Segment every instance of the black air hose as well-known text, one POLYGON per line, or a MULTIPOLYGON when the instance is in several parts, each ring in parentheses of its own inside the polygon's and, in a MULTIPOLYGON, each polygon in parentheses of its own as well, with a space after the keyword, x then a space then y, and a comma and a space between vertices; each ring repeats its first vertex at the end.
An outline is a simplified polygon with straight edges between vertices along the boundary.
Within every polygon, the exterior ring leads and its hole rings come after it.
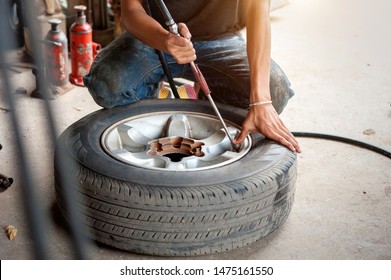
POLYGON ((308 132, 292 132, 292 134, 296 137, 301 137, 314 138, 330 140, 341 142, 359 147, 364 148, 382 155, 387 157, 391 159, 391 152, 381 148, 367 143, 352 139, 344 137, 333 135, 320 133, 308 132))

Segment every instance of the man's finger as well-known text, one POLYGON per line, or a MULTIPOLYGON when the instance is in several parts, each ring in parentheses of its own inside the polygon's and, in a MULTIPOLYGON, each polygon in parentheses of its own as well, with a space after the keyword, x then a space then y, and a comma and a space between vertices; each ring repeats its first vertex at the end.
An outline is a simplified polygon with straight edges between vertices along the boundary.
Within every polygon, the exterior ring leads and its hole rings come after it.
POLYGON ((178 64, 185 64, 195 61, 197 57, 194 53, 193 55, 187 56, 178 57, 174 57, 174 58, 178 64))
POLYGON ((247 130, 243 128, 239 135, 233 140, 234 144, 238 144, 242 142, 248 135, 249 134, 248 130, 247 130))
MULTIPOLYGON (((294 149, 299 153, 301 153, 301 151, 300 146, 298 142, 294 136, 286 126, 281 122, 280 130, 280 134, 282 134, 286 141, 287 140, 292 146, 293 144, 294 149)), ((291 147, 290 149, 292 150, 291 147)))
POLYGON ((296 152, 296 149, 292 143, 286 139, 287 138, 283 136, 285 135, 278 135, 278 133, 274 139, 276 141, 281 144, 285 146, 289 149, 294 152, 296 152))
POLYGON ((167 43, 173 46, 178 47, 183 47, 187 48, 191 47, 192 49, 193 45, 192 42, 189 40, 188 40, 185 38, 171 34, 170 33, 170 37, 168 42, 167 43))
POLYGON ((174 59, 178 62, 176 63, 182 64, 191 63, 189 62, 195 61, 197 57, 194 50, 191 50, 189 51, 177 53, 174 54, 174 59))
POLYGON ((299 144, 298 142, 292 133, 288 130, 287 129, 285 134, 284 132, 285 136, 285 138, 292 146, 293 144, 294 149, 299 153, 301 153, 301 149, 299 144))
POLYGON ((189 40, 192 38, 190 37, 192 37, 190 32, 186 25, 183 23, 179 23, 178 26, 178 30, 181 36, 189 40))

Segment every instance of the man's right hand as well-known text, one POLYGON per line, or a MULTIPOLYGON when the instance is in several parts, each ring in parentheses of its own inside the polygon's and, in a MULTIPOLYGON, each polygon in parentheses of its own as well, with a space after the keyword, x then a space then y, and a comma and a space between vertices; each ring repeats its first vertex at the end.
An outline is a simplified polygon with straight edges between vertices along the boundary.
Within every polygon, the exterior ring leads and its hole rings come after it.
POLYGON ((187 27, 184 23, 179 23, 178 25, 179 33, 182 35, 180 36, 170 33, 168 35, 165 43, 168 53, 171 54, 178 64, 186 64, 196 60, 196 54, 195 50, 191 41, 191 35, 187 27))

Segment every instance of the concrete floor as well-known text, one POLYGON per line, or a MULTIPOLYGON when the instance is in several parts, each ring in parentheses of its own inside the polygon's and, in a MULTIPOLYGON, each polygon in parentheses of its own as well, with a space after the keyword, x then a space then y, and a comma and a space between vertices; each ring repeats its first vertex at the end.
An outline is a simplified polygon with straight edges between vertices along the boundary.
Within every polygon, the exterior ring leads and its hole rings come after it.
MULTIPOLYGON (((281 116, 292 131, 312 131, 349 137, 391 150, 391 55, 391 34, 387 24, 391 2, 386 0, 365 1, 361 0, 292 0, 289 5, 272 13, 272 56, 284 69, 297 93, 281 116), (363 133, 369 128, 375 132, 367 136, 363 133)), ((298 156, 299 165, 296 196, 292 211, 286 223, 275 233, 252 245, 225 253, 199 257, 203 259, 308 259, 391 259, 391 161, 385 157, 364 149, 332 141, 300 138, 303 153, 298 156)), ((13 89, 24 87, 28 94, 15 94, 23 128, 22 135, 28 150, 28 161, 37 186, 37 194, 50 225, 45 231, 51 259, 74 259, 68 233, 61 224, 55 205, 53 181, 53 145, 48 139, 46 125, 47 117, 44 113, 43 101, 28 96, 35 87, 34 78, 29 70, 21 69, 22 73, 12 73, 13 89)), ((0 234, 0 259, 34 259, 33 246, 28 225, 22 203, 21 182, 17 168, 20 158, 14 144, 13 131, 10 125, 10 113, 2 95, 0 101, 0 143, 4 146, 0 153, 0 172, 14 178, 14 185, 0 195, 0 228, 12 224, 19 230, 15 241, 8 240, 5 234, 0 234)), ((54 108, 58 132, 62 131, 72 123, 98 108, 84 87, 78 87, 50 102, 54 108)), ((88 259, 158 259, 162 258, 134 254, 113 249, 97 244, 91 244, 88 249, 88 259)))

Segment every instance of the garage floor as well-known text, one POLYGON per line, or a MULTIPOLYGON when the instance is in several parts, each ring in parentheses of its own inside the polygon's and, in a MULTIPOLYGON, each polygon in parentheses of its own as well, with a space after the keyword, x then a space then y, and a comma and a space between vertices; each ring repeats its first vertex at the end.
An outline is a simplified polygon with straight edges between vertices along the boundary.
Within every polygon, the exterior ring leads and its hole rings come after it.
MULTIPOLYGON (((281 116, 291 130, 327 133, 352 138, 391 150, 391 34, 386 23, 391 9, 391 1, 338 0, 320 1, 292 0, 289 5, 272 12, 273 57, 282 67, 290 78, 296 95, 281 116)), ((229 252, 199 257, 208 259, 391 259, 391 160, 373 152, 349 145, 325 140, 299 138, 303 152, 298 158, 299 165, 296 196, 292 211, 287 221, 278 231, 264 239, 249 246, 229 252)), ((29 69, 17 68, 21 73, 12 72, 13 91, 20 87, 26 88, 27 93, 15 93, 17 109, 21 116, 22 138, 28 151, 28 162, 37 186, 36 192, 48 221, 49 228, 41 228, 46 235, 50 257, 56 259, 74 259, 68 231, 62 225, 55 204, 53 181, 53 143, 49 141, 43 100, 29 97, 35 86, 35 80, 29 69)), ((4 192, 0 193, 0 227, 15 226, 18 230, 16 240, 10 241, 4 233, 0 234, 0 259, 34 259, 33 246, 23 204, 21 189, 22 185, 17 167, 21 162, 14 144, 14 132, 10 124, 10 114, 2 93, 0 100, 0 143, 4 146, 0 153, 0 172, 14 178, 14 184, 4 192)), ((59 133, 72 123, 98 108, 84 87, 76 87, 67 93, 50 102, 54 109, 57 128, 59 133)), ((92 243, 88 248, 88 259, 161 259, 116 250, 92 243)))

